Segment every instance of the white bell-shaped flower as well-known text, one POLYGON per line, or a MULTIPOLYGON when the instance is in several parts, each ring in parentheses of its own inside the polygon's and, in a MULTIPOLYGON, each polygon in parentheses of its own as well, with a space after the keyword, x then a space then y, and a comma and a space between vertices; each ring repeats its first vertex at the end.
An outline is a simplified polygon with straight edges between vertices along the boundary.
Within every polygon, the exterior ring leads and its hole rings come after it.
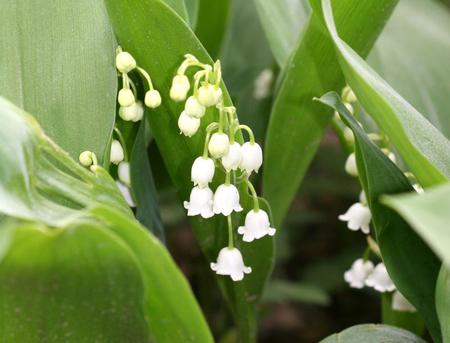
POLYGON ((124 153, 123 148, 121 144, 118 140, 113 140, 111 144, 110 160, 111 162, 112 163, 117 165, 118 164, 124 160, 124 153))
POLYGON ((215 169, 214 161, 210 158, 205 158, 201 156, 195 159, 191 169, 191 180, 195 186, 197 185, 201 188, 206 187, 212 180, 214 175, 215 169))
POLYGON ((176 102, 183 101, 185 100, 188 92, 190 88, 190 83, 188 77, 184 75, 177 75, 173 78, 170 93, 170 98, 176 102))
POLYGON ((357 202, 350 207, 346 212, 338 217, 341 221, 347 222, 347 226, 350 230, 355 231, 361 229, 362 233, 369 234, 370 230, 370 226, 369 226, 372 216, 369 208, 361 203, 357 202))
POLYGON ((183 111, 180 115, 179 119, 178 120, 178 126, 181 132, 182 133, 186 136, 190 137, 194 135, 198 130, 200 126, 200 119, 189 116, 183 111))
POLYGON ((245 266, 242 255, 237 248, 230 248, 226 247, 220 250, 216 263, 211 263, 210 265, 211 269, 219 275, 229 275, 233 281, 238 281, 243 280, 244 274, 248 274, 252 271, 251 267, 245 266))
POLYGON ((373 288, 381 293, 394 291, 396 288, 388 273, 384 263, 379 263, 368 277, 365 282, 366 285, 373 288))
POLYGON ((365 261, 362 259, 357 259, 352 265, 350 270, 346 271, 344 274, 344 278, 347 283, 349 283, 350 287, 359 289, 363 288, 366 280, 368 276, 372 273, 374 269, 374 264, 370 261, 365 261))
POLYGON ((135 98, 133 92, 129 89, 127 89, 123 88, 122 90, 121 88, 118 94, 118 102, 120 105, 121 106, 125 107, 130 106, 135 102, 135 98))
POLYGON ((201 188, 197 186, 191 190, 189 202, 187 201, 184 202, 184 206, 188 211, 187 216, 193 216, 200 215, 204 218, 208 218, 213 217, 214 213, 212 209, 213 199, 213 193, 211 189, 207 187, 201 188))
POLYGON ((240 199, 238 190, 235 186, 231 184, 227 185, 228 184, 223 184, 219 186, 214 194, 213 203, 213 210, 215 214, 222 214, 226 216, 230 215, 233 211, 238 212, 243 210, 239 202, 240 199))
POLYGON ((199 103, 205 107, 208 107, 216 105, 220 100, 222 96, 222 90, 214 85, 208 83, 203 85, 198 89, 197 94, 197 98, 199 103))
POLYGON ((239 143, 235 142, 233 144, 229 145, 229 149, 227 154, 226 155, 222 157, 222 164, 227 172, 228 172, 232 170, 237 170, 241 163, 242 159, 242 151, 241 146, 239 143))
POLYGON ((120 162, 118 166, 118 177, 120 181, 129 187, 131 186, 130 170, 130 166, 128 162, 120 162))
POLYGON ((146 106, 152 109, 154 109, 161 105, 161 96, 159 92, 157 90, 153 89, 146 92, 144 101, 146 106))
POLYGON ((133 198, 129 187, 124 184, 120 181, 117 180, 116 183, 125 200, 130 207, 136 207, 135 203, 133 198))
POLYGON ((240 166, 240 169, 247 172, 248 175, 250 175, 252 171, 258 172, 258 171, 261 166, 263 161, 262 150, 258 143, 245 142, 242 146, 242 158, 240 166))
POLYGON ((415 307, 397 290, 393 293, 392 300, 392 309, 396 311, 405 312, 415 312, 417 311, 415 307))
POLYGON ((123 51, 116 55, 116 66, 118 70, 122 73, 127 73, 134 69, 136 66, 136 62, 132 55, 127 52, 123 51))
POLYGON ((245 225, 238 228, 238 233, 243 235, 243 241, 247 242, 251 242, 256 239, 259 239, 267 235, 272 236, 276 233, 276 229, 271 227, 270 226, 269 218, 267 214, 264 210, 258 209, 260 210, 252 210, 247 213, 245 220, 245 225))
POLYGON ((138 102, 135 102, 131 105, 126 107, 122 106, 119 109, 119 115, 123 120, 136 122, 142 119, 144 114, 144 109, 141 101, 136 101, 138 102))
POLYGON ((212 135, 208 144, 208 150, 211 155, 215 158, 220 158, 224 156, 228 153, 230 144, 229 143, 229 138, 227 134, 223 133, 219 133, 217 132, 212 135))
POLYGON ((358 172, 357 167, 355 153, 351 153, 348 157, 345 163, 345 171, 350 175, 356 177, 358 176, 358 172))
POLYGON ((204 116, 206 109, 204 106, 199 103, 198 99, 194 96, 190 96, 186 101, 185 106, 185 111, 187 115, 197 118, 200 118, 204 116))

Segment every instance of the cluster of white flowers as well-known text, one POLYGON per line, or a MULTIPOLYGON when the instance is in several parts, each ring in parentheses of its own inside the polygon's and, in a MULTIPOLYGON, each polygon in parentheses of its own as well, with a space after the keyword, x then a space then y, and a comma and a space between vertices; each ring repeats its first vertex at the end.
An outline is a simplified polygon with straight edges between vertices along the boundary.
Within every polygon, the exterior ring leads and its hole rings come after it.
POLYGON ((235 182, 239 179, 247 188, 253 197, 253 209, 247 213, 244 226, 239 227, 237 231, 243 237, 243 241, 250 242, 268 235, 273 236, 276 230, 270 226, 268 214, 260 208, 257 194, 249 178, 252 173, 258 171, 262 164, 263 160, 261 147, 255 141, 252 130, 248 126, 239 124, 234 106, 224 106, 221 85, 221 69, 219 60, 213 66, 202 63, 193 55, 187 54, 177 71, 177 75, 173 78, 170 92, 170 96, 173 101, 180 102, 185 101, 184 108, 179 117, 178 124, 181 133, 188 137, 195 135, 201 126, 201 120, 209 107, 216 111, 218 119, 206 127, 206 135, 203 154, 194 160, 191 170, 191 180, 194 186, 190 194, 189 201, 183 202, 189 216, 200 216, 206 219, 218 214, 227 217, 229 238, 229 245, 220 250, 216 263, 211 263, 211 269, 220 275, 229 275, 233 281, 243 280, 244 274, 251 273, 251 268, 245 266, 241 252, 235 247, 233 227, 231 213, 243 211, 240 201, 240 194, 235 182), (223 169, 225 173, 225 181, 213 192, 209 186, 215 176, 216 168, 223 169), (241 131, 247 131, 250 140, 241 145, 234 137, 241 131), (191 83, 185 72, 191 67, 198 69, 193 76, 193 88, 190 96, 191 83))

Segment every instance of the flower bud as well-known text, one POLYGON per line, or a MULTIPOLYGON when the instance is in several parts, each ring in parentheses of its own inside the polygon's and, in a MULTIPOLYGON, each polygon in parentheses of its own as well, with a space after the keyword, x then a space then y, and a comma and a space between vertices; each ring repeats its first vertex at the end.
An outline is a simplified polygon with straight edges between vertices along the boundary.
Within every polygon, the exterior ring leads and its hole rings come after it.
POLYGON ((93 162, 92 153, 93 152, 87 151, 83 151, 79 156, 79 161, 83 166, 87 167, 91 166, 93 162))
POLYGON ((343 102, 352 103, 357 101, 357 100, 356 96, 352 90, 349 86, 345 86, 342 92, 342 98, 343 102))
POLYGON ((258 143, 245 142, 242 146, 242 160, 240 165, 240 169, 246 171, 249 176, 252 171, 258 172, 258 171, 262 164, 263 159, 262 154, 262 150, 258 143))
POLYGON ((201 157, 196 158, 192 166, 191 171, 191 179, 195 186, 197 185, 201 188, 206 187, 212 180, 214 175, 215 169, 214 161, 210 158, 205 158, 201 156, 201 157))
POLYGON ((199 118, 203 117, 205 113, 205 107, 199 103, 199 102, 195 96, 190 96, 187 100, 185 104, 185 110, 186 114, 192 117, 199 118))
POLYGON ((129 163, 127 162, 120 162, 118 168, 118 177, 120 181, 129 187, 131 186, 130 169, 129 163))
POLYGON ((133 92, 129 89, 124 88, 120 90, 118 94, 118 101, 120 105, 126 107, 126 106, 130 106, 135 102, 135 98, 133 92))
POLYGON ((156 108, 161 105, 161 98, 160 94, 157 90, 153 89, 146 92, 144 101, 146 106, 153 109, 156 108))
POLYGON ((137 101, 130 106, 126 106, 126 107, 121 106, 119 109, 119 116, 125 121, 131 121, 136 122, 142 119, 143 118, 144 110, 143 106, 141 101, 137 101))
POLYGON ((113 140, 111 144, 111 146, 110 159, 111 163, 116 164, 116 165, 123 161, 124 157, 124 152, 122 146, 118 140, 113 140))
POLYGON ((358 176, 358 172, 357 167, 355 153, 351 153, 348 157, 345 163, 345 171, 350 175, 356 177, 358 176))
POLYGON ((346 127, 345 127, 343 131, 344 137, 347 143, 353 145, 355 140, 355 138, 353 132, 350 128, 346 127))
POLYGON ((132 55, 127 52, 120 52, 116 57, 116 66, 118 70, 122 73, 127 73, 129 72, 136 67, 136 62, 132 55))
POLYGON ((180 116, 178 120, 178 126, 181 132, 182 133, 186 136, 190 137, 192 136, 197 132, 200 125, 200 119, 188 116, 185 112, 184 110, 180 115, 180 116))
POLYGON ((222 158, 222 164, 224 167, 226 171, 237 170, 237 169, 240 165, 242 160, 242 156, 241 145, 236 142, 230 145, 228 153, 224 156, 222 158))
POLYGON ((214 133, 211 137, 208 146, 208 150, 211 155, 215 158, 220 158, 224 156, 228 153, 230 144, 229 145, 229 140, 228 136, 224 133, 214 133))
POLYGON ((170 98, 176 102, 183 101, 185 100, 190 87, 189 79, 184 75, 177 75, 173 78, 170 93, 170 98))
POLYGON ((200 87, 199 88, 197 94, 198 102, 205 107, 209 107, 217 104, 220 100, 222 95, 222 91, 220 88, 208 83, 200 87))

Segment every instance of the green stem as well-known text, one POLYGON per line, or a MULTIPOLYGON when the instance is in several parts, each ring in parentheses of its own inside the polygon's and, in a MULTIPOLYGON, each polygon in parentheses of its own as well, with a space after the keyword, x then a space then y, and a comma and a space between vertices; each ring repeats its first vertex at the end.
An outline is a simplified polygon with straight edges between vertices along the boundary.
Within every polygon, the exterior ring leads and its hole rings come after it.
POLYGON ((240 126, 239 124, 235 130, 234 135, 237 131, 238 130, 246 130, 249 135, 250 144, 254 144, 255 142, 255 138, 253 132, 249 126, 241 124, 240 126))
POLYGON ((253 202, 254 204, 253 208, 255 212, 259 211, 260 207, 259 206, 259 201, 258 196, 254 187, 251 182, 250 182, 247 177, 246 181, 247 185, 250 190, 251 194, 253 198, 253 202))
POLYGON ((371 248, 368 246, 367 246, 363 254, 362 258, 365 263, 369 258, 371 253, 371 248))
POLYGON ((226 172, 225 184, 228 185, 230 185, 231 181, 231 174, 230 172, 226 172))
POLYGON ((144 69, 138 66, 136 68, 139 73, 145 78, 149 86, 149 90, 153 90, 154 89, 153 86, 150 76, 144 69))
POLYGON ((199 85, 200 82, 203 77, 206 77, 207 72, 204 70, 202 70, 198 72, 194 75, 195 82, 194 80, 194 84, 193 95, 196 96, 197 96, 199 85))
POLYGON ((228 226, 228 248, 230 249, 234 248, 233 236, 233 232, 232 219, 230 214, 227 218, 228 226))
POLYGON ((122 73, 123 87, 125 89, 130 89, 129 79, 127 73, 122 73))

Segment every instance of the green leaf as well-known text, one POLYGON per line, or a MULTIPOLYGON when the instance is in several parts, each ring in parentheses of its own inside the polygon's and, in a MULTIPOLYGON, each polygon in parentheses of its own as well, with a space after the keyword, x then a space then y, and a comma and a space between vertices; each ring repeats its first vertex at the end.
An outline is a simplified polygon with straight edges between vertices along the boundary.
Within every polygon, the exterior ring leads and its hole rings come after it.
POLYGON ((354 326, 343 331, 341 333, 335 334, 319 342, 322 343, 385 343, 389 342, 396 343, 425 343, 425 341, 411 333, 405 330, 385 325, 369 324, 363 324, 354 326))
POLYGON ((449 183, 428 189, 424 194, 408 194, 382 197, 381 202, 390 207, 400 214, 433 250, 445 262, 450 266, 450 237, 448 233, 448 229, 450 221, 450 215, 449 211, 450 207, 450 185, 449 183))
MULTIPOLYGON (((415 109, 371 69, 368 65, 346 42, 352 43, 342 33, 338 34, 334 19, 330 0, 322 0, 322 9, 325 22, 336 49, 341 67, 349 84, 365 109, 374 119, 383 133, 387 135, 411 170, 416 176, 420 183, 425 187, 431 186, 437 183, 445 182, 450 174, 450 142, 415 109)), ((336 17, 338 12, 334 10, 336 17)))
POLYGON ((446 33, 450 32, 450 12, 436 1, 430 0, 402 0, 395 10, 368 59, 369 64, 399 93, 429 120, 437 128, 448 138, 450 137, 450 110, 448 104, 448 95, 450 91, 450 79, 444 75, 450 75, 450 36, 446 33))
POLYGON ((450 271, 448 265, 443 264, 440 271, 436 288, 436 305, 438 316, 440 321, 443 339, 443 342, 446 343, 450 342, 450 283, 450 271))
MULTIPOLYGON (((325 130, 331 119, 331 111, 325 114, 323 108, 311 100, 315 96, 319 96, 331 89, 341 89, 345 84, 334 51, 333 43, 324 35, 321 19, 314 13, 304 31, 298 46, 291 57, 290 66, 286 71, 273 106, 266 140, 265 163, 263 184, 264 196, 271 203, 276 226, 280 226, 292 200, 310 163, 316 152, 325 130)), ((365 57, 368 53, 398 0, 368 0, 364 1, 352 0, 340 0, 334 2, 336 20, 341 33, 352 46, 365 57)))
POLYGON ((212 58, 216 59, 219 55, 222 45, 223 40, 227 27, 230 8, 230 0, 210 1, 212 0, 199 0, 199 7, 196 26, 195 33, 212 58))
POLYGON ((2 236, 8 235, 8 250, 0 262, 0 327, 3 342, 118 342, 147 342, 151 338, 144 314, 144 287, 138 262, 129 248, 107 229, 96 224, 79 222, 58 230, 35 224, 10 225, 0 228, 2 236))
POLYGON ((148 125, 146 120, 142 120, 139 128, 131 155, 130 162, 130 173, 132 189, 136 199, 136 217, 142 224, 152 231, 153 234, 164 241, 164 229, 161 220, 158 203, 158 196, 147 152, 148 141, 146 139, 146 126, 148 125))
POLYGON ((283 68, 286 64, 297 42, 301 29, 307 21, 310 11, 307 0, 280 0, 276 1, 264 0, 254 0, 258 13, 259 17, 274 56, 279 66, 283 68))
POLYGON ((329 295, 322 289, 317 286, 305 283, 297 282, 289 282, 281 280, 275 280, 268 283, 267 287, 264 293, 263 300, 271 302, 297 301, 302 303, 320 305, 324 306, 330 304, 331 300, 329 295))
MULTIPOLYGON (((118 1, 108 0, 106 4, 120 44, 135 57, 139 64, 149 72, 156 88, 160 91, 164 100, 162 105, 148 115, 153 135, 172 180, 182 200, 188 199, 192 185, 190 181, 190 171, 193 160, 202 153, 204 137, 200 133, 189 139, 179 134, 177 119, 183 108, 183 104, 171 102, 168 95, 172 78, 185 53, 192 53, 203 62, 212 62, 204 49, 188 27, 159 0, 134 0, 118 1), (131 20, 135 25, 128 25, 131 20)), ((272 267, 273 239, 265 238, 250 244, 237 243, 243 254, 246 264, 252 266, 253 270, 243 281, 234 283, 228 278, 219 276, 218 280, 227 297, 241 334, 241 341, 246 342, 255 341, 255 307, 272 267)), ((216 216, 211 219, 192 218, 191 222, 200 245, 209 261, 215 260, 220 249, 227 245, 226 219, 216 216)), ((214 117, 210 110, 202 120, 201 133, 214 117)), ((241 199, 245 209, 250 203, 250 198, 245 192, 241 192, 241 199)), ((230 106, 231 102, 224 86, 223 89, 225 103, 230 106)), ((216 184, 223 175, 217 175, 216 184)), ((238 224, 236 219, 234 225, 238 224)))
POLYGON ((103 1, 99 0, 60 1, 55 3, 44 0, 34 1, 8 1, 3 4, 0 19, 2 26, 0 44, 0 73, 2 80, 0 87, 0 94, 27 111, 34 113, 50 137, 75 158, 84 150, 94 151, 101 160, 106 150, 114 124, 117 86, 117 79, 114 63, 115 43, 103 1))
POLYGON ((191 28, 192 28, 194 31, 197 24, 198 15, 199 7, 199 1, 201 0, 185 0, 185 3, 188 15, 191 28))
POLYGON ((164 2, 173 10, 187 23, 189 23, 189 18, 186 5, 184 0, 161 0, 164 2))
POLYGON ((436 342, 442 341, 435 306, 435 285, 441 262, 408 224, 396 213, 379 202, 380 197, 384 194, 394 194, 414 191, 412 186, 399 168, 372 142, 341 101, 336 93, 331 92, 321 97, 320 101, 339 112, 343 121, 351 128, 355 136, 355 151, 359 174, 372 214, 372 219, 383 260, 389 273, 397 288, 420 312, 436 342))

